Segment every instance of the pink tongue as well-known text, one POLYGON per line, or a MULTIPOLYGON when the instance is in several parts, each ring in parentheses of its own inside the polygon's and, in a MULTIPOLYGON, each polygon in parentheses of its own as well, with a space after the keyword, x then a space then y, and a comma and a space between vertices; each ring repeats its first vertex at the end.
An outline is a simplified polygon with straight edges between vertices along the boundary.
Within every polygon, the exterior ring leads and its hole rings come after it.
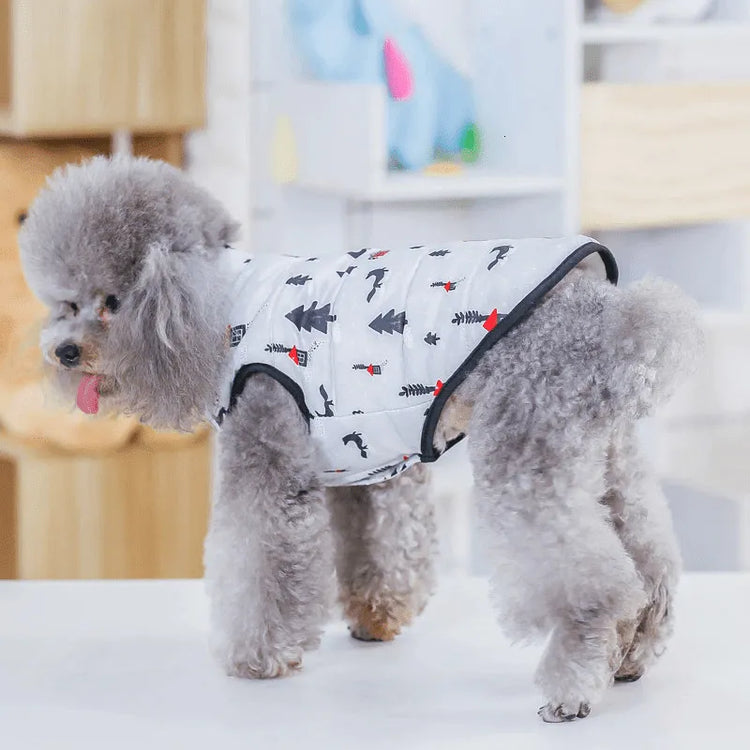
POLYGON ((97 414, 99 406, 99 394, 98 390, 101 376, 95 375, 84 375, 79 383, 76 400, 77 405, 80 410, 87 414, 97 414))

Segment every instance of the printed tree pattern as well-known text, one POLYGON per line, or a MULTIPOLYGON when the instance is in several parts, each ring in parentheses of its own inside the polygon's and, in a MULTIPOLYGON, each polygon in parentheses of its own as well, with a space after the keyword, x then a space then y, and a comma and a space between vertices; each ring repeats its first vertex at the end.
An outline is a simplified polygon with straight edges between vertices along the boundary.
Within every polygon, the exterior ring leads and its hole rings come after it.
POLYGON ((488 331, 492 330, 496 327, 498 322, 501 317, 495 308, 490 314, 482 314, 476 310, 471 310, 460 312, 456 312, 451 322, 456 325, 473 324, 482 323, 484 328, 488 331))
POLYGON ((432 257, 442 257, 446 256, 451 253, 451 251, 447 249, 441 249, 430 252, 429 255, 432 257))
POLYGON ((439 379, 435 385, 415 384, 410 384, 404 385, 399 393, 399 396, 406 397, 421 396, 431 394, 436 397, 443 388, 443 382, 439 379))
POLYGON ((428 332, 424 338, 425 343, 432 346, 436 346, 438 341, 442 338, 435 333, 428 332))
POLYGON ((329 303, 320 308, 316 307, 319 303, 315 300, 307 311, 302 304, 284 316, 288 319, 296 326, 298 330, 303 330, 310 332, 314 329, 324 334, 328 332, 328 323, 336 321, 336 316, 331 314, 331 304, 329 303))
POLYGON ((387 333, 391 335, 396 332, 402 334, 407 323, 406 315, 405 311, 396 314, 395 309, 392 309, 384 314, 379 314, 374 320, 370 322, 369 327, 380 334, 387 333))

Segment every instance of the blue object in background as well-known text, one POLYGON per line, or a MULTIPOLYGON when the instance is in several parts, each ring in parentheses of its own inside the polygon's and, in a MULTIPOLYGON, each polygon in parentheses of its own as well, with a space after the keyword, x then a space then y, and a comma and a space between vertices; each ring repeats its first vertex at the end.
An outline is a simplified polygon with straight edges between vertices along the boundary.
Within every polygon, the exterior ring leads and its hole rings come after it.
POLYGON ((398 166, 408 169, 424 168, 438 157, 459 156, 468 141, 474 145, 469 161, 474 159, 478 148, 474 101, 470 81, 442 58, 418 27, 402 17, 387 0, 290 0, 292 24, 300 51, 312 75, 320 80, 388 84, 384 56, 385 40, 391 40, 408 64, 412 83, 412 94, 402 99, 388 98, 388 144, 390 157, 398 166))

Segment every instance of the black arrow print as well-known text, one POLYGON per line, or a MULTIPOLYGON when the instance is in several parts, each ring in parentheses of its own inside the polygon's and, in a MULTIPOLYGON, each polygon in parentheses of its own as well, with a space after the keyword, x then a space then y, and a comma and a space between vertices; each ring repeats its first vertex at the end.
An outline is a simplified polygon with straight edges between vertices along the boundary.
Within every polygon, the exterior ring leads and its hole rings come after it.
POLYGON ((328 332, 328 323, 336 320, 336 315, 331 315, 331 302, 320 308, 317 308, 318 302, 314 301, 309 309, 305 310, 303 305, 301 305, 285 315, 299 330, 303 329, 310 333, 313 328, 324 334, 328 332))
POLYGON ((304 285, 312 279, 312 277, 305 275, 296 275, 286 280, 286 285, 295 285, 300 286, 304 285))
POLYGON ((340 278, 346 275, 349 275, 358 267, 354 266, 350 266, 344 271, 336 271, 340 278))
POLYGON ((366 279, 373 278, 373 284, 372 289, 367 296, 367 302, 370 302, 378 289, 382 288, 382 282, 389 269, 383 268, 377 268, 379 269, 374 269, 367 274, 366 279))
POLYGON ((354 443, 359 450, 361 457, 366 459, 368 454, 367 455, 368 446, 364 444, 361 433, 355 431, 343 437, 342 442, 346 445, 349 443, 354 443))
POLYGON ((321 385, 319 389, 320 394, 324 401, 324 413, 321 414, 320 412, 316 411, 316 415, 319 417, 333 417, 334 413, 331 407, 334 405, 334 401, 330 400, 324 385, 321 385))
POLYGON ((513 246, 508 245, 504 245, 493 248, 489 253, 497 253, 496 257, 491 261, 486 270, 491 270, 495 266, 501 261, 505 259, 508 254, 513 248, 513 246))
POLYGON ((347 254, 356 259, 360 257, 367 252, 367 248, 356 251, 351 251, 347 253, 347 254))
POLYGON ((396 314, 393 308, 385 314, 379 314, 374 320, 369 323, 369 327, 380 334, 387 333, 392 335, 395 332, 403 334, 404 328, 407 323, 406 315, 405 311, 396 314))

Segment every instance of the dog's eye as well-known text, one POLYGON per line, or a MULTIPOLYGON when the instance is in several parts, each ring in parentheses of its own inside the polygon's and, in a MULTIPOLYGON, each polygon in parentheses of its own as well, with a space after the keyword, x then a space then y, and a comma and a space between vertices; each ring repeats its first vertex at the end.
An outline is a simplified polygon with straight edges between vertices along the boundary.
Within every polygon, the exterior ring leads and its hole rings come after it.
POLYGON ((104 305, 107 310, 111 313, 116 313, 120 306, 120 302, 118 298, 114 295, 108 295, 104 301, 104 305))
POLYGON ((65 303, 68 308, 73 314, 74 316, 78 314, 79 310, 79 309, 78 305, 74 302, 67 302, 65 303))

